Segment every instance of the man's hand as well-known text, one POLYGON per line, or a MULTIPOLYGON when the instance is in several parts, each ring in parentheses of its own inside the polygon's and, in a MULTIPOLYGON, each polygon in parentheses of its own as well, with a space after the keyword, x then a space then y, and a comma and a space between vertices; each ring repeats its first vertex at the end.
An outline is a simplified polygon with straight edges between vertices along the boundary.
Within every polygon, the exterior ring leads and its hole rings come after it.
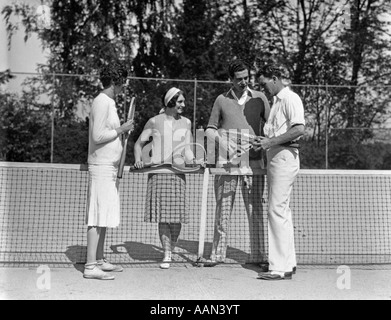
POLYGON ((254 150, 257 151, 258 151, 261 149, 266 150, 268 149, 272 146, 271 139, 270 139, 266 137, 259 136, 258 138, 253 141, 254 150))
POLYGON ((262 137, 258 136, 254 139, 253 139, 250 141, 253 147, 253 149, 256 153, 257 152, 262 149, 260 145, 260 138, 262 137))

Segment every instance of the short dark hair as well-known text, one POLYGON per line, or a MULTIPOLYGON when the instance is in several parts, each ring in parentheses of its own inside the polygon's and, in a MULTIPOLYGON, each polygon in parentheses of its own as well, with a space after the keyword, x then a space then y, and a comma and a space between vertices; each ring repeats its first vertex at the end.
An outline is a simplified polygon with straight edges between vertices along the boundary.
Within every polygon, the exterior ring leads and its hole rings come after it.
POLYGON ((176 103, 179 97, 179 95, 184 95, 183 91, 181 90, 171 98, 171 99, 168 103, 166 107, 165 102, 165 97, 168 92, 171 89, 169 89, 165 91, 161 98, 162 103, 163 107, 172 108, 176 106, 176 103))
POLYGON ((258 79, 261 75, 268 78, 272 78, 274 76, 281 78, 289 79, 289 73, 285 66, 275 60, 270 59, 262 60, 258 59, 257 61, 256 59, 255 65, 257 70, 256 75, 258 79))
POLYGON ((228 72, 229 76, 231 79, 234 78, 236 72, 237 72, 245 70, 251 71, 248 65, 241 59, 235 59, 229 64, 228 68, 228 72))
POLYGON ((108 88, 111 84, 118 85, 122 84, 126 79, 128 75, 128 71, 127 70, 121 63, 115 62, 109 65, 103 66, 100 72, 100 80, 103 86, 103 88, 108 88))

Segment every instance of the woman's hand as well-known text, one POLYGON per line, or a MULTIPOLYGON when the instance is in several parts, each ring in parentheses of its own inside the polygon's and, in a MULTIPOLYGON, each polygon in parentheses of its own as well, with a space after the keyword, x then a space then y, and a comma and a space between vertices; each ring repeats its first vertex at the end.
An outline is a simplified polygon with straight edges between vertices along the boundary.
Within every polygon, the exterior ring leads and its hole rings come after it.
POLYGON ((134 129, 134 121, 132 120, 130 120, 126 122, 121 126, 123 134, 124 133, 131 133, 134 129))
POLYGON ((137 161, 134 163, 134 167, 138 169, 142 169, 144 166, 144 165, 143 161, 137 161))
POLYGON ((119 127, 114 130, 116 131, 118 136, 121 135, 130 134, 134 129, 134 127, 133 120, 129 120, 119 127))

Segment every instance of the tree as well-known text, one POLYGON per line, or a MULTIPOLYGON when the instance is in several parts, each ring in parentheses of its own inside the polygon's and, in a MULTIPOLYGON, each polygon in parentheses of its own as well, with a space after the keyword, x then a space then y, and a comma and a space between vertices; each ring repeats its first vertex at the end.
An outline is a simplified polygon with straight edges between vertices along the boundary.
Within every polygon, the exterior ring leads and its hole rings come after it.
POLYGON ((11 73, 10 69, 7 69, 7 70, 0 72, 0 85, 8 82, 11 79, 15 77, 11 74, 11 73))
MULTIPOLYGON (((218 52, 219 61, 224 61, 225 68, 229 61, 235 58, 239 58, 246 61, 251 67, 256 56, 260 53, 264 51, 263 43, 265 42, 265 37, 267 25, 264 20, 265 15, 267 17, 274 8, 279 5, 279 1, 272 0, 260 1, 242 0, 238 1, 226 0, 221 2, 221 12, 223 13, 218 28, 217 38, 215 42, 218 52)), ((227 80, 227 73, 216 74, 216 79, 223 80, 227 80)))
POLYGON ((175 77, 180 77, 184 79, 192 79, 196 78, 205 80, 214 79, 216 73, 221 66, 217 61, 216 52, 216 47, 212 45, 214 42, 220 15, 219 7, 217 1, 210 1, 202 0, 198 1, 184 0, 183 5, 183 12, 178 18, 176 22, 176 29, 177 33, 174 37, 176 46, 177 60, 180 68, 174 69, 171 75, 175 77))
POLYGON ((87 163, 89 137, 88 130, 89 121, 78 122, 67 119, 61 119, 55 122, 54 140, 55 142, 53 150, 53 162, 58 163, 72 163, 74 164, 87 163))
MULTIPOLYGON (((347 127, 364 126, 369 127, 377 114, 384 111, 385 104, 381 103, 378 108, 372 108, 371 101, 358 103, 360 86, 366 84, 384 84, 389 83, 389 77, 391 73, 390 63, 391 61, 389 38, 383 36, 390 36, 387 23, 381 20, 382 15, 391 11, 391 5, 389 1, 363 0, 354 0, 349 7, 350 11, 350 25, 347 29, 341 36, 341 40, 344 46, 344 50, 349 60, 349 69, 346 70, 346 76, 350 77, 349 84, 351 87, 348 97, 348 103, 346 125, 347 127)), ((379 93, 371 94, 370 96, 378 96, 379 93)), ((365 90, 367 95, 370 90, 365 90)))
MULTIPOLYGON (((81 98, 89 100, 100 90, 96 70, 114 59, 124 61, 135 76, 165 79, 177 78, 183 81, 154 81, 147 79, 133 79, 125 95, 118 99, 121 119, 132 95, 136 97, 136 129, 133 137, 137 137, 147 119, 158 113, 161 107, 160 97, 169 86, 176 85, 185 91, 187 102, 186 116, 193 117, 191 105, 197 105, 197 127, 206 125, 213 102, 218 95, 229 87, 222 82, 228 79, 226 66, 234 58, 241 58, 251 63, 255 56, 265 57, 271 55, 278 57, 287 64, 294 83, 293 89, 303 97, 310 133, 308 140, 319 150, 324 143, 327 130, 350 127, 370 128, 381 124, 389 107, 388 91, 376 86, 388 84, 391 65, 389 33, 381 16, 391 10, 391 4, 386 0, 307 0, 267 0, 263 1, 247 0, 198 1, 152 0, 139 1, 133 0, 116 1, 112 0, 52 0, 52 24, 50 29, 40 29, 31 6, 16 3, 3 9, 10 38, 17 27, 9 18, 14 14, 23 18, 22 23, 26 32, 26 39, 33 32, 37 32, 45 45, 52 53, 47 66, 40 66, 45 78, 34 79, 43 86, 36 89, 51 92, 56 116, 56 126, 65 130, 85 130, 86 122, 75 119, 74 112, 81 98), (184 81, 190 79, 202 80, 223 80, 220 84, 198 83, 196 87, 198 100, 194 101, 194 83, 184 81)), ((345 138, 360 143, 373 137, 369 130, 350 132, 345 138)), ((343 135, 339 132, 330 137, 338 142, 343 135)))
POLYGON ((14 94, 4 94, 0 95, 0 111, 1 115, 0 122, 0 146, 1 152, 0 157, 2 161, 11 161, 22 162, 26 161, 35 162, 50 162, 50 105, 41 105, 36 102, 33 95, 26 92, 20 97, 14 94))
MULTIPOLYGON (((161 48, 159 32, 152 36, 156 30, 160 30, 163 35, 165 26, 170 24, 168 20, 174 7, 174 1, 170 0, 165 1, 149 0, 144 1, 130 0, 125 1, 103 0, 53 0, 51 4, 52 22, 50 29, 43 29, 39 27, 33 6, 17 3, 3 8, 2 13, 6 20, 9 39, 19 26, 11 21, 10 16, 15 15, 22 18, 21 22, 26 32, 26 41, 33 31, 38 33, 44 45, 51 52, 47 65, 39 67, 44 77, 31 79, 50 92, 56 115, 56 124, 60 124, 59 130, 76 127, 85 128, 81 120, 76 118, 75 113, 77 105, 81 98, 89 100, 95 96, 100 89, 97 73, 100 67, 114 60, 119 60, 124 63, 139 76, 163 76, 162 68, 164 61, 159 64, 161 52, 147 48, 161 48)), ((132 91, 128 90, 126 102, 123 96, 118 99, 119 114, 123 119, 124 110, 130 100, 131 95, 137 95, 138 110, 149 110, 148 115, 156 114, 156 109, 160 107, 160 102, 153 111, 148 107, 151 102, 146 99, 145 92, 154 92, 157 87, 139 83, 133 87, 132 91)))
MULTIPOLYGON (((16 3, 11 6, 6 6, 2 12, 6 20, 10 38, 18 26, 11 22, 10 18, 13 14, 22 17, 22 23, 25 29, 27 38, 33 32, 37 32, 42 40, 45 47, 49 48, 51 53, 47 65, 41 67, 41 71, 46 74, 65 74, 92 75, 96 74, 100 67, 114 60, 119 60, 125 63, 131 69, 135 49, 139 47, 138 55, 143 58, 148 44, 146 40, 146 33, 152 34, 161 22, 158 17, 167 16, 163 13, 175 2, 171 0, 164 1, 150 0, 142 1, 86 0, 82 1, 72 0, 55 0, 51 3, 52 23, 50 29, 39 29, 35 15, 33 6, 16 3)), ((58 110, 61 115, 68 116, 73 113, 74 104, 69 102, 69 96, 76 102, 81 92, 88 96, 93 96, 99 88, 97 81, 91 81, 91 77, 80 77, 76 79, 71 77, 57 77, 58 87, 62 89, 57 92, 59 99, 58 110), (79 90, 74 90, 75 86, 79 90)), ((134 63, 134 69, 141 72, 140 76, 146 75, 152 63, 143 68, 143 73, 141 63, 134 63)))

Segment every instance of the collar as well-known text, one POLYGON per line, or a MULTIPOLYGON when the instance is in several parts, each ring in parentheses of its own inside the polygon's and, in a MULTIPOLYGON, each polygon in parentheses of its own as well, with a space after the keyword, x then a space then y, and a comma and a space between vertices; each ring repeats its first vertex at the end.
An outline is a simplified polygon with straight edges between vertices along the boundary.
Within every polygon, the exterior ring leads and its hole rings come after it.
POLYGON ((253 95, 252 91, 248 86, 246 89, 243 93, 241 97, 241 98, 238 98, 235 93, 232 86, 232 88, 228 91, 227 95, 228 94, 232 94, 231 95, 237 102, 238 100, 239 104, 242 104, 245 102, 246 102, 248 96, 252 97, 253 95), (244 97, 244 102, 242 100, 244 97), (243 102, 241 103, 240 102, 243 102))
POLYGON ((276 96, 279 100, 281 100, 288 95, 290 91, 289 87, 286 87, 281 90, 280 91, 276 96))

